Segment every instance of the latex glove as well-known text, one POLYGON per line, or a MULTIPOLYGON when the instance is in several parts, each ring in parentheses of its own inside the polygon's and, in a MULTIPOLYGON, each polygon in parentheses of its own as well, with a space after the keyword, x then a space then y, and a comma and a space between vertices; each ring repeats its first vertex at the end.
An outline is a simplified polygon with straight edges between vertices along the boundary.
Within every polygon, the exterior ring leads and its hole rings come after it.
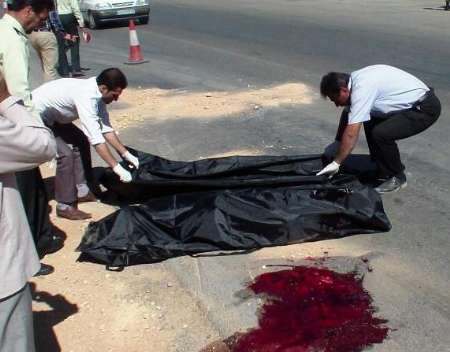
POLYGON ((137 169, 139 168, 139 160, 128 151, 127 150, 122 156, 125 160, 129 162, 131 165, 137 169))
POLYGON ((327 159, 332 160, 333 160, 336 155, 338 151, 340 146, 340 142, 338 141, 334 141, 334 142, 326 146, 323 152, 323 154, 327 159))
POLYGON ((333 161, 316 174, 317 176, 324 175, 329 175, 329 177, 333 176, 335 174, 339 171, 340 165, 335 161, 333 161))
POLYGON ((114 173, 116 173, 119 177, 122 182, 127 183, 131 182, 132 180, 132 176, 130 172, 125 169, 119 164, 117 164, 113 169, 114 173))

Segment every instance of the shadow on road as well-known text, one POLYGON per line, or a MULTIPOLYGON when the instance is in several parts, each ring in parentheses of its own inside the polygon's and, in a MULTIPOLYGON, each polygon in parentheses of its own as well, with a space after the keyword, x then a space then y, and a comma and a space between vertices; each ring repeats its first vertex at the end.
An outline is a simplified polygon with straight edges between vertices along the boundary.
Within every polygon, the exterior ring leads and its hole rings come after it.
POLYGON ((37 290, 35 283, 31 283, 31 286, 33 301, 47 304, 52 309, 43 311, 37 311, 33 312, 36 348, 36 352, 58 352, 62 351, 55 333, 53 327, 66 319, 70 316, 78 312, 78 306, 67 301, 61 294, 53 295, 47 292, 37 290))

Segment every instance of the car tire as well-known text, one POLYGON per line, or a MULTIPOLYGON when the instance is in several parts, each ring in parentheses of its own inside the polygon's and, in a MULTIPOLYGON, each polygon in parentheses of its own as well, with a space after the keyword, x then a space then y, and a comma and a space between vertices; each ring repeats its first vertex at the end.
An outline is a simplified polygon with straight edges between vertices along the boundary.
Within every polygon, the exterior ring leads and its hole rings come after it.
POLYGON ((88 25, 90 29, 97 29, 99 26, 97 20, 91 11, 90 13, 89 11, 88 16, 88 25))
POLYGON ((145 16, 147 17, 144 17, 139 20, 140 24, 144 24, 142 25, 148 24, 149 20, 149 16, 145 16))

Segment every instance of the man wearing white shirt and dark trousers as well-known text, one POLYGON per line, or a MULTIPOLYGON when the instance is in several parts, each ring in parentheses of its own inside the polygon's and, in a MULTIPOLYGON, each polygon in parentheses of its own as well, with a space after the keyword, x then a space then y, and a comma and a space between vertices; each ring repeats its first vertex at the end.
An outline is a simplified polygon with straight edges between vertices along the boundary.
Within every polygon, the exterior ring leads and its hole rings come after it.
POLYGON ((377 165, 378 176, 383 182, 374 189, 380 193, 394 192, 406 186, 406 178, 398 147, 396 141, 416 135, 431 126, 438 118, 441 112, 441 105, 439 99, 435 96, 434 91, 413 75, 394 67, 386 65, 372 65, 349 74, 336 72, 330 72, 321 79, 321 94, 324 98, 328 98, 338 107, 344 107, 336 137, 336 141, 331 145, 327 147, 325 154, 333 158, 332 162, 323 168, 317 175, 332 175, 338 172, 341 165, 356 145, 361 126, 363 124, 371 156, 377 165))
POLYGON ((111 153, 107 143, 132 167, 137 169, 139 165, 138 159, 128 152, 118 138, 110 123, 106 105, 118 100, 122 92, 127 86, 127 80, 124 74, 117 68, 110 68, 105 70, 97 77, 86 79, 65 78, 49 82, 39 87, 33 91, 33 101, 45 124, 51 128, 55 135, 57 146, 57 166, 55 180, 55 199, 57 203, 56 212, 58 216, 74 220, 89 219, 91 215, 78 209, 77 205, 81 202, 96 200, 87 185, 85 174, 91 168, 89 144, 93 146, 99 155, 113 170, 119 177, 122 182, 130 182, 132 178, 131 173, 120 165, 111 153), (81 130, 72 123, 76 119, 80 120, 81 130), (87 154, 89 160, 82 166, 82 157, 87 154))

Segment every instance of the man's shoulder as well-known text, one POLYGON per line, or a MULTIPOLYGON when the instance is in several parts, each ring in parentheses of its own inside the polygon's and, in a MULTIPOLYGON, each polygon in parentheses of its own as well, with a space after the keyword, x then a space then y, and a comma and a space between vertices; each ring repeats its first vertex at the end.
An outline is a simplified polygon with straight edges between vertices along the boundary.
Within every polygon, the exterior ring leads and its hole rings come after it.
POLYGON ((2 38, 0 41, 0 47, 18 47, 18 48, 26 46, 27 41, 28 39, 26 35, 25 35, 18 29, 9 23, 1 19, 0 22, 0 38, 2 38))

